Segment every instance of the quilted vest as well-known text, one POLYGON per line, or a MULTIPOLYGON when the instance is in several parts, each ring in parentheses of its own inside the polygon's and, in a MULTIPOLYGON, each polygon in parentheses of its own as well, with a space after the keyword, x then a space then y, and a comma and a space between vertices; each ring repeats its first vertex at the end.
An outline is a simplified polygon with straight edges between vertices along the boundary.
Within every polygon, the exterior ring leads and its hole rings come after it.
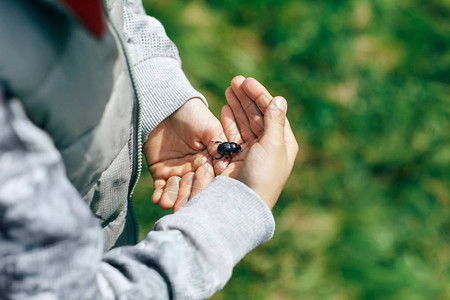
POLYGON ((1 0, 0 7, 0 79, 11 95, 21 100, 31 121, 48 133, 62 156, 69 180, 84 198, 103 228, 105 239, 105 250, 115 246, 137 243, 137 224, 131 201, 131 194, 139 175, 140 163, 139 138, 139 107, 127 61, 126 52, 120 38, 123 14, 121 1, 107 2, 107 30, 101 39, 94 38, 78 21, 73 15, 58 2, 49 0, 33 1, 1 0))

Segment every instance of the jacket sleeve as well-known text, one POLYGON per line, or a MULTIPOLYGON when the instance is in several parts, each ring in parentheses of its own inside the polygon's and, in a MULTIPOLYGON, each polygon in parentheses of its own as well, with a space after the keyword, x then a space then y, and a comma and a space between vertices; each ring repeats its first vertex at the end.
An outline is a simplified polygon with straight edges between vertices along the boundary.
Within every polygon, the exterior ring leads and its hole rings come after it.
POLYGON ((27 119, 19 101, 0 99, 0 299, 205 299, 223 287, 231 275, 232 268, 247 252, 271 237, 274 229, 274 222, 271 212, 257 195, 240 182, 224 177, 218 177, 183 208, 176 213, 162 218, 144 240, 135 246, 120 247, 103 254, 103 240, 101 228, 87 206, 68 180, 59 154, 48 137, 27 119))
POLYGON ((207 104, 204 97, 192 87, 182 70, 178 51, 174 43, 168 38, 162 25, 157 19, 146 15, 141 0, 129 0, 124 2, 124 18, 123 33, 129 54, 138 92, 142 101, 142 136, 144 143, 149 133, 162 121, 190 99, 195 97, 200 98, 207 104))

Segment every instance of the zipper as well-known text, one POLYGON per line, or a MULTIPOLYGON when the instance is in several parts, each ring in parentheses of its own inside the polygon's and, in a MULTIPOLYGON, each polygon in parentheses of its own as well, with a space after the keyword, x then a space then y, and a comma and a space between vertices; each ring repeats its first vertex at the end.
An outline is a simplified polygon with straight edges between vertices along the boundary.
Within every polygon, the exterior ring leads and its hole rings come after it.
POLYGON ((133 149, 137 152, 133 159, 133 171, 131 177, 128 193, 128 213, 130 213, 134 228, 134 232, 133 243, 135 244, 138 242, 139 228, 135 211, 133 205, 132 196, 133 194, 142 171, 142 124, 141 115, 142 97, 136 83, 136 77, 134 70, 131 66, 131 60, 124 39, 116 27, 109 14, 107 0, 103 1, 105 14, 106 14, 108 21, 114 31, 120 42, 130 76, 131 83, 133 88, 136 100, 136 123, 135 125, 136 131, 134 135, 135 140, 133 145, 137 145, 137 149, 133 149))

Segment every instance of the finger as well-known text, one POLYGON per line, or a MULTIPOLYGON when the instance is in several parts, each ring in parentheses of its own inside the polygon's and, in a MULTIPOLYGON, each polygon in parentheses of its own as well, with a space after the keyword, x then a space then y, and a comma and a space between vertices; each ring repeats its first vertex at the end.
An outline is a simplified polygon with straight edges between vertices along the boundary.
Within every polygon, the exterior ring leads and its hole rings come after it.
POLYGON ((194 175, 192 186, 191 195, 190 193, 189 200, 193 197, 210 183, 213 181, 214 177, 213 167, 209 164, 205 164, 196 170, 196 171, 194 175))
MULTIPOLYGON (((219 175, 227 168, 229 164, 229 160, 224 159, 215 159, 214 157, 218 156, 217 151, 215 155, 212 159, 213 170, 215 175, 219 175)), ((220 157, 219 155, 218 157, 220 157)))
POLYGON ((173 159, 153 164, 149 166, 149 170, 154 178, 168 178, 173 176, 177 176, 181 177, 186 173, 195 171, 199 167, 205 163, 209 161, 209 155, 205 152, 201 152, 194 155, 189 155, 181 158, 173 159))
POLYGON ((222 174, 223 171, 227 168, 229 164, 229 160, 224 159, 226 158, 218 159, 214 159, 217 157, 221 157, 217 154, 217 150, 213 155, 215 155, 210 159, 212 159, 213 171, 216 176, 222 174))
POLYGON ((264 136, 266 136, 270 139, 279 140, 281 136, 284 140, 284 132, 286 116, 287 104, 286 100, 282 97, 275 97, 270 103, 266 110, 264 122, 265 124, 265 132, 268 134, 264 136))
POLYGON ((253 141, 251 140, 257 139, 251 128, 248 118, 235 94, 234 93, 231 87, 228 87, 225 93, 228 104, 231 108, 239 126, 242 138, 246 142, 253 141))
POLYGON ((153 204, 158 204, 159 202, 165 186, 166 185, 166 181, 162 179, 158 179, 154 180, 154 191, 152 196, 151 201, 153 204))
POLYGON ((188 200, 191 193, 194 175, 194 172, 189 172, 182 177, 179 183, 179 188, 178 195, 177 199, 175 203, 173 212, 175 213, 175 212, 186 204, 188 200))
POLYGON ((226 105, 222 108, 221 113, 221 123, 228 141, 237 143, 239 144, 243 142, 236 123, 236 119, 230 106, 226 105))
POLYGON ((160 201, 159 206, 164 209, 169 209, 173 207, 177 198, 179 189, 179 183, 181 179, 181 178, 177 176, 173 176, 168 179, 168 180, 160 201))
POLYGON ((285 122, 285 131, 284 129, 285 136, 285 140, 287 152, 288 160, 293 164, 297 155, 299 150, 299 146, 295 136, 291 128, 289 120, 286 117, 285 122))
POLYGON ((228 141, 224 133, 222 125, 216 117, 213 116, 208 124, 208 126, 203 133, 202 138, 202 143, 207 146, 207 150, 210 161, 213 165, 215 174, 220 174, 228 165, 228 161, 222 160, 215 160, 212 158, 217 157, 217 148, 220 143, 214 143, 217 141, 222 142, 226 142, 228 141))
POLYGON ((256 104, 261 112, 264 114, 266 109, 273 97, 270 94, 265 87, 261 84, 256 80, 256 79, 248 77, 250 78, 246 78, 242 84, 242 88, 249 98, 253 99, 253 100, 256 104))
MULTIPOLYGON (((237 126, 235 117, 229 105, 225 105, 221 111, 221 123, 225 134, 228 141, 234 142, 239 144, 243 143, 239 130, 237 126)), ((220 175, 228 168, 230 160, 225 156, 221 159, 214 159, 214 171, 216 175, 220 175), (219 165, 224 167, 220 168, 216 162, 225 162, 225 165, 219 165)), ((216 152, 215 156, 220 157, 218 153, 216 152)))
POLYGON ((242 83, 244 82, 245 78, 242 76, 237 76, 232 79, 231 84, 232 89, 239 101, 248 118, 251 129, 256 136, 260 136, 264 131, 264 119, 262 113, 256 104, 245 92, 242 87, 242 83))

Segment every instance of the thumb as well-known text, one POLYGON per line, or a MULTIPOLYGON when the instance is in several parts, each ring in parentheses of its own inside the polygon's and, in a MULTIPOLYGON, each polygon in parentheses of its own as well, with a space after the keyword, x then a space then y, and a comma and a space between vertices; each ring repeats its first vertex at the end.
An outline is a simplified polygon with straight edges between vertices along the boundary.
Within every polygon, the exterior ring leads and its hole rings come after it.
POLYGON ((267 134, 272 137, 276 137, 279 136, 284 137, 285 116, 286 118, 287 103, 283 97, 279 97, 279 96, 272 99, 267 108, 265 112, 264 119, 264 129, 267 134))

